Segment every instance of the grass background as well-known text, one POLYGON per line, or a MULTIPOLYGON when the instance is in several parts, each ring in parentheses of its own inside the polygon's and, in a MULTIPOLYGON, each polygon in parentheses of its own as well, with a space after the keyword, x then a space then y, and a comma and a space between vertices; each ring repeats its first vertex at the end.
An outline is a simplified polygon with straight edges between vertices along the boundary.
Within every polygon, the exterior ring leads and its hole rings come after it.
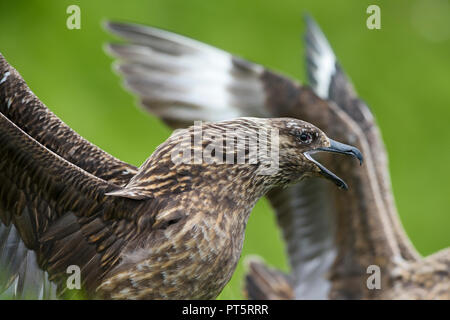
MULTIPOLYGON (((171 132, 160 121, 136 108, 136 100, 121 88, 120 80, 111 70, 112 59, 103 52, 102 45, 112 39, 101 27, 101 21, 108 19, 143 23, 163 28, 195 38, 302 80, 305 76, 302 36, 304 28, 302 13, 309 12, 323 28, 345 70, 352 78, 358 91, 371 107, 380 125, 389 154, 394 193, 401 218, 407 232, 420 253, 427 255, 450 245, 449 227, 450 223, 450 92, 449 88, 450 54, 450 6, 448 0, 345 1, 304 1, 294 0, 276 1, 260 0, 250 1, 162 0, 113 2, 104 0, 60 1, 0 1, 0 50, 12 65, 16 67, 36 94, 61 118, 84 137, 116 156, 135 165, 140 165, 171 132), (81 30, 67 30, 66 25, 66 7, 75 3, 81 7, 81 30), (381 30, 368 30, 366 26, 366 9, 371 3, 381 6, 381 30)), ((284 248, 271 211, 265 200, 261 200, 250 217, 242 257, 257 253, 272 265, 287 270, 284 248)), ((219 298, 240 299, 244 269, 242 258, 235 274, 219 298)))

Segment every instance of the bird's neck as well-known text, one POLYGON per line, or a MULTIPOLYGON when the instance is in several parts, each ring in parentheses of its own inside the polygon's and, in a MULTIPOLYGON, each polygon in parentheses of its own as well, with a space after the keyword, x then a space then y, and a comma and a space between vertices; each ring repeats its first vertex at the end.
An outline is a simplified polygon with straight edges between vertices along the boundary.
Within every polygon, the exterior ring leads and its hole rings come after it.
POLYGON ((254 202, 278 182, 280 170, 278 166, 278 148, 272 147, 273 136, 268 136, 267 129, 263 135, 260 131, 262 127, 268 126, 264 120, 250 118, 238 121, 228 128, 226 124, 219 126, 212 124, 204 125, 205 129, 199 142, 196 143, 196 128, 186 129, 176 133, 158 148, 148 160, 140 167, 139 171, 130 181, 126 187, 130 192, 145 194, 151 197, 174 195, 192 190, 198 190, 215 192, 219 195, 225 193, 230 196, 233 194, 250 202, 254 202), (227 133, 229 128, 238 128, 234 135, 227 133), (258 141, 254 141, 246 135, 257 135, 258 141), (230 147, 227 143, 231 140, 234 144, 230 147), (255 143, 257 149, 252 149, 255 143), (238 142, 243 140, 243 144, 238 142))

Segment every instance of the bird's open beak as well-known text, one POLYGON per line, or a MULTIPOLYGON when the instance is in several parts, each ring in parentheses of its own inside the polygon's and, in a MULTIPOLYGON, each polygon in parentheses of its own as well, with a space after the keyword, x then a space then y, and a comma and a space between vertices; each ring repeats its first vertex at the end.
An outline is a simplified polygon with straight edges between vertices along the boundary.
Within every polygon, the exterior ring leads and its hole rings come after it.
POLYGON ((319 152, 328 152, 345 154, 350 155, 356 158, 360 161, 360 166, 363 161, 363 157, 361 153, 357 148, 329 139, 330 143, 330 147, 323 147, 308 151, 304 152, 305 157, 316 165, 321 170, 321 174, 326 178, 332 181, 339 187, 347 190, 348 188, 347 184, 340 178, 325 167, 311 156, 313 154, 319 152))

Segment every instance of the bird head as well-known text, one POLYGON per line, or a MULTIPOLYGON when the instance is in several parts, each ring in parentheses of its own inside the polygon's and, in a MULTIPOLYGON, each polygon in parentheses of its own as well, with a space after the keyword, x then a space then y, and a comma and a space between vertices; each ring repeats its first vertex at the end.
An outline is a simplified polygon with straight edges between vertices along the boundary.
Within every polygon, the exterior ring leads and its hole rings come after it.
POLYGON ((154 152, 152 156, 141 166, 138 172, 123 189, 107 193, 111 195, 137 199, 145 199, 167 193, 178 193, 203 187, 210 188, 211 184, 225 183, 229 182, 231 186, 248 184, 247 192, 254 193, 256 198, 276 186, 283 186, 295 183, 308 176, 322 176, 331 180, 341 188, 347 189, 347 184, 312 156, 320 152, 332 152, 350 155, 362 161, 362 155, 357 148, 337 142, 329 138, 318 128, 307 122, 291 118, 238 118, 232 120, 199 124, 176 132, 154 152))
POLYGON ((271 120, 271 127, 279 129, 279 161, 280 173, 285 177, 290 177, 292 183, 309 176, 320 176, 330 180, 339 187, 344 189, 348 189, 347 185, 344 181, 314 158, 315 154, 326 152, 345 154, 357 158, 362 165, 363 157, 360 151, 356 148, 333 140, 317 127, 307 122, 291 118, 277 118, 271 120))

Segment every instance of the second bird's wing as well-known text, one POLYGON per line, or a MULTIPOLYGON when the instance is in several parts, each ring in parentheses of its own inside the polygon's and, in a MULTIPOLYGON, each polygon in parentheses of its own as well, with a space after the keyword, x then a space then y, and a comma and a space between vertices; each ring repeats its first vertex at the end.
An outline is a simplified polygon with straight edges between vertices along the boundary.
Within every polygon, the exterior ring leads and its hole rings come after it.
MULTIPOLYGON (((313 115, 297 110, 302 118, 317 125, 334 138, 358 146, 364 155, 365 163, 362 168, 353 168, 344 163, 331 162, 326 166, 350 184, 350 189, 346 194, 333 189, 320 188, 331 207, 331 219, 327 221, 320 221, 328 226, 333 235, 331 243, 329 236, 316 233, 313 242, 305 245, 311 249, 320 246, 330 249, 321 251, 306 263, 299 260, 293 266, 295 292, 297 298, 372 298, 380 294, 380 290, 369 290, 366 284, 368 267, 374 265, 381 268, 384 289, 389 288, 389 273, 397 263, 417 260, 419 256, 411 244, 403 229, 396 210, 391 189, 386 154, 379 129, 369 108, 357 95, 350 81, 343 71, 323 33, 311 18, 307 18, 306 46, 307 52, 307 68, 309 81, 315 93, 321 98, 328 101, 328 108, 320 110, 316 109, 317 113, 313 115)), ((284 204, 285 209, 280 205, 278 215, 282 217, 285 212, 297 222, 302 216, 299 198, 290 200, 280 192, 279 202, 284 204)), ((299 230, 295 224, 285 224, 284 232, 291 230, 298 242, 297 249, 291 259, 308 252, 302 249, 301 241, 309 238, 301 235, 321 223, 313 220, 309 228, 299 230)), ((248 276, 249 281, 260 283, 259 274, 251 271, 248 276)))
POLYGON ((125 76, 124 83, 127 88, 138 95, 142 105, 146 110, 159 117, 173 127, 184 127, 191 124, 196 120, 211 121, 219 121, 244 116, 269 116, 270 112, 261 108, 264 103, 263 89, 260 77, 264 71, 262 67, 234 57, 228 53, 216 48, 170 32, 145 26, 110 22, 105 25, 107 29, 128 41, 126 44, 108 44, 107 51, 121 60, 114 67, 121 74, 125 76))
POLYGON ((357 94, 350 80, 343 70, 336 58, 330 45, 319 27, 312 18, 307 17, 307 31, 306 35, 307 63, 308 80, 314 90, 321 98, 335 102, 343 111, 355 121, 364 133, 370 148, 365 156, 373 159, 374 175, 379 187, 386 210, 386 214, 390 222, 393 226, 396 239, 400 248, 402 258, 406 260, 417 260, 419 255, 406 235, 398 217, 391 187, 391 181, 388 168, 388 158, 380 131, 368 106, 357 94))

